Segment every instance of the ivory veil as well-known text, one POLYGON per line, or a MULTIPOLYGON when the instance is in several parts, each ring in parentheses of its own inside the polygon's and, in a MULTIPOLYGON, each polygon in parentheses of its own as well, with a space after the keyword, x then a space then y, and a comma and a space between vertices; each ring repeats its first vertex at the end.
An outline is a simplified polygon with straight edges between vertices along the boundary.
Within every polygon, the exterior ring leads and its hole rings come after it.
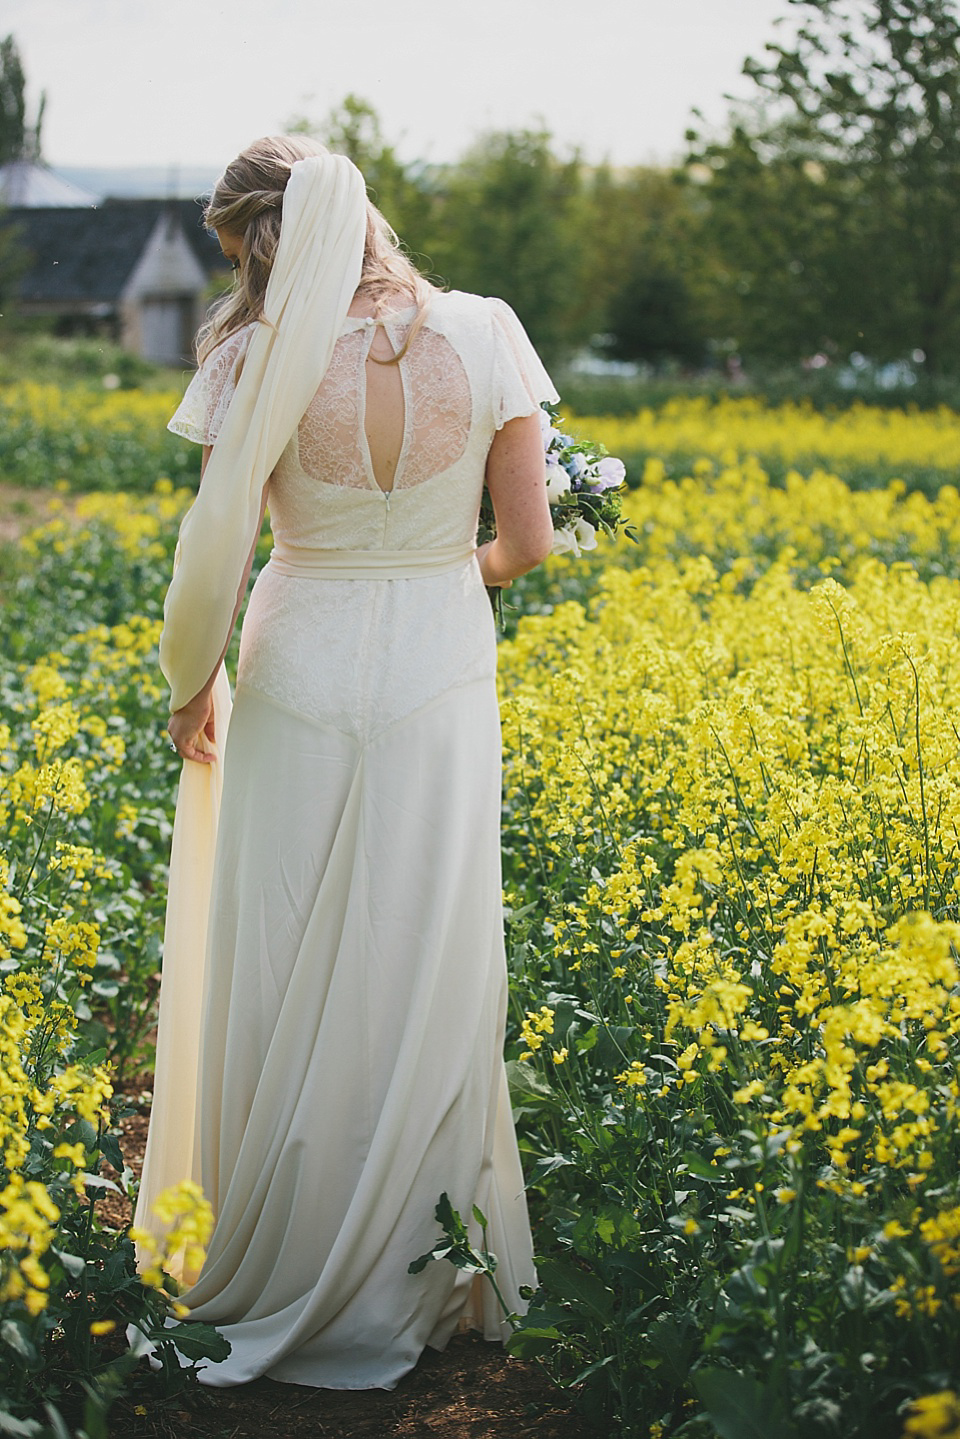
POLYGON ((326 371, 361 274, 366 223, 365 186, 359 171, 347 158, 330 154, 295 162, 284 194, 281 236, 265 297, 265 321, 256 326, 249 344, 242 373, 205 472, 199 494, 181 525, 176 570, 165 601, 159 663, 171 687, 171 712, 190 702, 206 685, 229 638, 239 584, 259 523, 264 486, 317 390, 326 371))
MULTIPOLYGON (((192 699, 207 683, 228 640, 241 579, 259 527, 264 486, 325 375, 361 273, 366 223, 366 188, 360 172, 346 157, 327 154, 296 161, 284 192, 280 241, 265 296, 265 321, 254 327, 241 375, 208 462, 198 495, 181 525, 173 578, 165 600, 159 662, 171 688, 171 713, 192 699)), ((184 1179, 200 1180, 194 1128, 208 917, 222 787, 222 762, 232 702, 225 669, 220 665, 213 690, 215 743, 212 764, 183 763, 171 851, 160 1004, 164 1019, 158 1033, 152 1114, 135 1222, 144 1230, 164 1231, 150 1212, 160 1192, 184 1179)))

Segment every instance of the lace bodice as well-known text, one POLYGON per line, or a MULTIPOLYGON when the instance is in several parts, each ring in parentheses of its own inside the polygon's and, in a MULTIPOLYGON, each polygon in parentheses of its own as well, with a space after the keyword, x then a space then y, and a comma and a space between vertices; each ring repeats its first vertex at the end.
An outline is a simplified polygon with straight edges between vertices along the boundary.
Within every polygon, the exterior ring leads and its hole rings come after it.
MULTIPOLYGON (((426 321, 399 362, 404 398, 404 438, 392 490, 384 493, 375 481, 365 434, 365 365, 377 324, 369 319, 348 318, 338 339, 328 372, 270 477, 268 503, 275 542, 288 553, 303 549, 429 549, 473 543, 487 455, 495 431, 510 419, 535 412, 541 400, 557 400, 555 390, 513 311, 504 302, 454 292, 434 295, 426 321)), ((169 425, 172 431, 204 445, 214 443, 233 394, 254 326, 248 326, 229 337, 202 363, 169 425)), ((413 307, 381 317, 393 350, 400 352, 415 314, 413 307)))

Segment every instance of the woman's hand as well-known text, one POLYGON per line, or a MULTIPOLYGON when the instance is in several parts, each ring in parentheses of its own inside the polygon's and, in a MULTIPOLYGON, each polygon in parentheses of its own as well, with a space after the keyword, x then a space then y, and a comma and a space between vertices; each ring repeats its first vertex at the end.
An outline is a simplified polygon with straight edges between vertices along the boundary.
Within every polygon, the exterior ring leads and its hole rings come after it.
POLYGON ((174 746, 182 758, 202 763, 211 763, 214 756, 204 745, 215 742, 214 725, 214 709, 212 695, 208 692, 201 692, 194 699, 171 715, 168 722, 167 729, 174 746))
POLYGON ((476 554, 484 584, 489 588, 509 588, 513 581, 509 579, 498 580, 490 577, 488 556, 494 541, 489 541, 477 548, 476 554))

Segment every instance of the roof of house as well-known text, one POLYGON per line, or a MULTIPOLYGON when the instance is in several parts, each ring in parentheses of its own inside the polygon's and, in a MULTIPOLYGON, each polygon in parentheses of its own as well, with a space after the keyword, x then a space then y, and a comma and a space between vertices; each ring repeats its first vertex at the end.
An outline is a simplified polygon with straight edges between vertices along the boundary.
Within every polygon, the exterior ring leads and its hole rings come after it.
POLYGON ((32 208, 10 207, 0 218, 0 224, 14 229, 17 243, 27 258, 17 287, 22 301, 49 304, 116 304, 162 216, 179 226, 206 275, 224 274, 228 267, 215 238, 202 228, 200 204, 192 200, 108 200, 96 210, 70 207, 32 208))
POLYGON ((26 160, 14 160, 0 167, 0 202, 7 206, 30 207, 92 207, 98 203, 99 197, 75 184, 43 164, 26 160))

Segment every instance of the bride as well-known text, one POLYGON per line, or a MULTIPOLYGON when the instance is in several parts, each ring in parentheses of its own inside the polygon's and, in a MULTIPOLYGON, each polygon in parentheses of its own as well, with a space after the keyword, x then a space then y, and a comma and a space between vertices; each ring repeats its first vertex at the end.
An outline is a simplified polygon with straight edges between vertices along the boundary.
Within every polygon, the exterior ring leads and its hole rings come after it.
POLYGON ((154 1106, 136 1224, 158 1230, 150 1206, 165 1186, 190 1176, 201 1183, 217 1219, 202 1271, 182 1274, 190 1317, 213 1323, 231 1343, 230 1357, 200 1375, 210 1385, 234 1385, 259 1377, 334 1388, 392 1387, 428 1345, 442 1347, 459 1324, 501 1338, 501 1321, 484 1290, 446 1264, 410 1276, 407 1265, 436 1240, 435 1203, 443 1190, 465 1216, 475 1203, 488 1216, 500 1287, 513 1308, 534 1278, 524 1192, 501 1055, 506 1001, 499 849, 500 765, 494 622, 484 586, 505 585, 543 560, 552 540, 537 406, 557 395, 514 314, 503 302, 432 288, 406 260, 351 163, 298 136, 255 142, 224 171, 204 216, 237 270, 236 287, 199 337, 200 366, 170 427, 205 447, 200 494, 183 524, 160 648, 172 692, 169 733, 184 764, 172 856, 154 1106), (222 667, 267 505, 275 545, 245 615, 232 716, 222 667), (495 506, 497 538, 474 549, 483 482, 495 506))

